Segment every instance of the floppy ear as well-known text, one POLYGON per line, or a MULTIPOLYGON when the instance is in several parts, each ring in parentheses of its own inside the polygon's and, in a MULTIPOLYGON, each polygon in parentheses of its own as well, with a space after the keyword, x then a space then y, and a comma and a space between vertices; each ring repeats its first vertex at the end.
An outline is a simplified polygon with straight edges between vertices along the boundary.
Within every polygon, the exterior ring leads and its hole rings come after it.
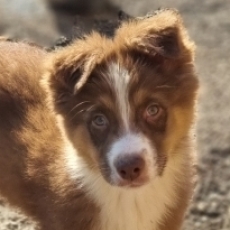
POLYGON ((46 73, 44 74, 42 83, 51 99, 50 100, 55 103, 64 102, 68 100, 73 96, 78 93, 83 86, 86 82, 90 75, 96 64, 100 62, 103 57, 105 53, 106 48, 108 47, 107 40, 96 33, 95 33, 81 40, 78 40, 71 45, 51 54, 49 59, 46 64, 46 73))
POLYGON ((127 48, 132 49, 138 50, 145 53, 152 55, 159 55, 165 58, 177 58, 185 52, 193 53, 194 45, 189 39, 186 32, 181 18, 177 11, 171 9, 167 9, 158 11, 155 15, 131 20, 127 23, 124 23, 122 27, 117 31, 116 39, 121 43, 123 42, 127 48))
POLYGON ((51 58, 49 65, 49 83, 51 88, 56 88, 53 90, 57 90, 61 89, 67 93, 71 94, 75 94, 84 84, 88 78, 92 70, 96 63, 96 55, 88 53, 87 50, 82 52, 78 50, 73 46, 71 46, 64 50, 59 53, 54 54, 51 58))

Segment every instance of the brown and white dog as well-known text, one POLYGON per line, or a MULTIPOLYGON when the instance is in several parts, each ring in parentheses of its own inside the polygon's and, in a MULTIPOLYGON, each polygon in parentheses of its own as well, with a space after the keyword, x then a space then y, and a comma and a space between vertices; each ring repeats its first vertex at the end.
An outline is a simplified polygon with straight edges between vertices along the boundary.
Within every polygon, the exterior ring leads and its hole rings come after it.
POLYGON ((174 10, 164 10, 153 16, 131 20, 122 24, 113 39, 106 38, 94 32, 82 40, 78 40, 69 46, 50 54, 39 48, 21 43, 0 42, 0 192, 12 205, 17 206, 38 221, 42 230, 179 230, 193 190, 193 159, 194 154, 191 128, 194 121, 194 111, 198 81, 194 72, 193 59, 194 46, 187 36, 180 16, 174 10))

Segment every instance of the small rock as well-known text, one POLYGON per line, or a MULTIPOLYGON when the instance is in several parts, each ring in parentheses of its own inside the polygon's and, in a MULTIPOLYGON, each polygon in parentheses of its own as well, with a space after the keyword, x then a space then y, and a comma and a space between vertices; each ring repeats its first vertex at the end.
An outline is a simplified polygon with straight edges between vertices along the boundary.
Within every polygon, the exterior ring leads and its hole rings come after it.
POLYGON ((204 212, 206 210, 207 206, 208 205, 204 202, 200 202, 196 205, 198 206, 196 207, 199 212, 204 212))

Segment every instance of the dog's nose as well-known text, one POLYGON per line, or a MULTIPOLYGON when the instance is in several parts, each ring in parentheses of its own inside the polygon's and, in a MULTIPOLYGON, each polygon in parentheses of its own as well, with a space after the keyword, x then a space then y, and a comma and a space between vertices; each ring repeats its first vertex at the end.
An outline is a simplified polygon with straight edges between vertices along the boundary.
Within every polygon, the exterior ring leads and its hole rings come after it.
POLYGON ((143 171, 145 166, 145 162, 142 156, 138 155, 128 155, 130 156, 125 156, 118 158, 115 164, 117 171, 121 177, 122 178, 129 181, 132 181, 136 179, 141 175, 143 171))

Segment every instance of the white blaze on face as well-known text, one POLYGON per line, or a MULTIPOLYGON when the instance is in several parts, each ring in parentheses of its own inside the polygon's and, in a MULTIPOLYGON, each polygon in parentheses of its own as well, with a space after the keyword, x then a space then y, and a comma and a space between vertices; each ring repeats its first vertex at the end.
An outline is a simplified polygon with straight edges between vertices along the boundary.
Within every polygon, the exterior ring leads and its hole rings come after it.
POLYGON ((129 117, 130 108, 129 104, 128 95, 129 88, 128 88, 130 80, 130 76, 127 70, 116 63, 112 63, 109 67, 109 71, 108 76, 110 79, 112 83, 112 87, 114 88, 116 94, 116 98, 119 109, 119 112, 121 116, 124 126, 125 130, 128 131, 129 131, 129 117))
POLYGON ((149 179, 151 179, 157 175, 157 166, 156 157, 157 159, 156 151, 151 145, 148 139, 144 136, 140 134, 132 133, 128 133, 117 140, 113 142, 113 143, 108 153, 108 162, 111 170, 111 174, 112 180, 115 184, 121 179, 114 165, 117 158, 129 156, 133 154, 139 154, 143 157, 146 164, 146 172, 149 179))
POLYGON ((118 112, 122 120, 124 127, 124 135, 113 143, 110 150, 108 154, 108 160, 111 171, 112 180, 115 184, 121 179, 115 167, 114 163, 118 158, 127 156, 133 154, 141 154, 145 161, 147 176, 150 178, 156 177, 157 173, 156 150, 151 146, 149 140, 141 134, 131 133, 130 126, 130 107, 128 95, 129 95, 129 85, 131 77, 130 76, 128 70, 116 63, 111 63, 109 66, 108 75, 110 82, 112 88, 114 89, 116 97, 116 102, 118 106, 119 110, 118 112))

